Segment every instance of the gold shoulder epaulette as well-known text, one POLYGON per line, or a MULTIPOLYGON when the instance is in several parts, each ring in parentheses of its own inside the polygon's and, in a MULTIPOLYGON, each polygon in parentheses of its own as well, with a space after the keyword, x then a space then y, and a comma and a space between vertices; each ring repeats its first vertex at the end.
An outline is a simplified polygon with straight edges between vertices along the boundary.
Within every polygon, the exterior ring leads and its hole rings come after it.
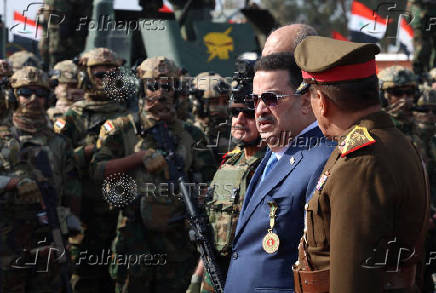
POLYGON ((373 144, 376 142, 374 138, 368 132, 367 128, 360 126, 356 126, 348 133, 343 141, 339 143, 339 149, 341 153, 341 157, 345 157, 346 155, 366 146, 373 144))

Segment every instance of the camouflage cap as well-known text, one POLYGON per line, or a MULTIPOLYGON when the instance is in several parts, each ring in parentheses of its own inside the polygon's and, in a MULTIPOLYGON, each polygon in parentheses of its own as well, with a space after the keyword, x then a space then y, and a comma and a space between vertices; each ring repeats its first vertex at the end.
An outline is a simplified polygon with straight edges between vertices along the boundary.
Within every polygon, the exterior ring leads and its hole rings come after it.
POLYGON ((413 72, 402 66, 390 66, 378 73, 378 75, 380 86, 383 90, 394 87, 405 86, 417 86, 417 76, 413 72))
POLYGON ((20 88, 26 86, 32 86, 30 85, 45 87, 43 88, 49 89, 49 80, 47 74, 43 71, 33 66, 26 66, 21 69, 15 72, 10 79, 11 86, 15 89, 20 88))
POLYGON ((89 67, 101 65, 109 65, 118 67, 123 65, 124 61, 123 59, 119 58, 117 54, 113 51, 107 48, 95 48, 85 53, 80 57, 79 61, 79 65, 89 67))
POLYGON ((222 77, 218 74, 210 72, 201 72, 193 81, 193 86, 198 89, 204 91, 203 97, 207 99, 217 97, 223 95, 230 95, 231 87, 229 83, 222 77))
POLYGON ((436 90, 432 89, 426 89, 428 90, 424 90, 421 95, 417 102, 417 105, 421 107, 427 107, 436 108, 436 90))
POLYGON ((25 66, 33 66, 38 68, 42 68, 42 63, 40 59, 34 54, 30 52, 25 50, 21 50, 9 56, 8 60, 10 64, 11 64, 14 71, 18 70, 25 66))
POLYGON ((12 68, 8 60, 0 60, 0 76, 3 77, 10 77, 13 73, 12 68))
POLYGON ((51 76, 52 79, 56 79, 61 83, 76 83, 78 82, 77 77, 78 72, 77 65, 72 62, 74 61, 70 60, 59 61, 53 68, 53 73, 51 76))
POLYGON ((142 79, 151 78, 157 78, 162 77, 175 78, 180 76, 180 69, 176 65, 174 61, 167 58, 163 56, 159 56, 155 57, 152 57, 144 60, 137 69, 138 77, 142 79))

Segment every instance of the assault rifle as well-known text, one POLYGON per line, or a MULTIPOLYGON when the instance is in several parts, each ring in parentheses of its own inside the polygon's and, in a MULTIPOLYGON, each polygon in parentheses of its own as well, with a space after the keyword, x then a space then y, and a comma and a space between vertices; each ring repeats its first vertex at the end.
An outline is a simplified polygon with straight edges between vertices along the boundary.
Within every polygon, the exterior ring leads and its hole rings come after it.
POLYGON ((213 244, 212 235, 207 221, 199 214, 197 206, 188 192, 186 188, 186 184, 182 176, 179 179, 180 190, 184 198, 189 221, 191 226, 190 234, 190 238, 197 243, 198 250, 200 254, 206 269, 211 279, 215 292, 220 293, 224 292, 224 281, 222 272, 216 261, 216 251, 213 244))

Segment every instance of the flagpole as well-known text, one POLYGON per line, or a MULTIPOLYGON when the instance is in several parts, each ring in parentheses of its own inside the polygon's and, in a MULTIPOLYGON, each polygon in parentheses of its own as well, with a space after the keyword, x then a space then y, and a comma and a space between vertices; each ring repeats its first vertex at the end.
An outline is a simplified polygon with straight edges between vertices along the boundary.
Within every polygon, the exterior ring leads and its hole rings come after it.
POLYGON ((6 16, 7 8, 7 0, 3 0, 3 16, 2 21, 3 23, 1 35, 1 45, 0 43, 1 49, 0 47, 1 53, 0 51, 1 57, 2 59, 6 59, 6 45, 7 41, 5 41, 9 38, 7 26, 6 27, 7 21, 7 14, 6 16))

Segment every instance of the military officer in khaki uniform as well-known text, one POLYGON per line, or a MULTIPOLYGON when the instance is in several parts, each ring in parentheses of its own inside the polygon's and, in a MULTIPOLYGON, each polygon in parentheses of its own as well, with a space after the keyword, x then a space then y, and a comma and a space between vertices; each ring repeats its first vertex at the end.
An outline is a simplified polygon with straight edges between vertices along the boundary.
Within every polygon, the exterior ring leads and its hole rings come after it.
POLYGON ((322 131, 327 136, 335 138, 339 144, 330 156, 318 181, 314 194, 306 206, 306 220, 304 233, 299 246, 299 258, 294 266, 295 292, 332 292, 336 293, 381 292, 418 292, 419 284, 416 280, 420 275, 423 258, 423 242, 428 216, 428 195, 426 177, 421 158, 411 143, 394 125, 388 114, 380 111, 376 74, 375 55, 379 53, 379 48, 374 44, 345 42, 323 37, 309 37, 296 47, 295 53, 296 63, 301 67, 304 81, 297 92, 301 93, 310 90, 312 108, 322 131))

